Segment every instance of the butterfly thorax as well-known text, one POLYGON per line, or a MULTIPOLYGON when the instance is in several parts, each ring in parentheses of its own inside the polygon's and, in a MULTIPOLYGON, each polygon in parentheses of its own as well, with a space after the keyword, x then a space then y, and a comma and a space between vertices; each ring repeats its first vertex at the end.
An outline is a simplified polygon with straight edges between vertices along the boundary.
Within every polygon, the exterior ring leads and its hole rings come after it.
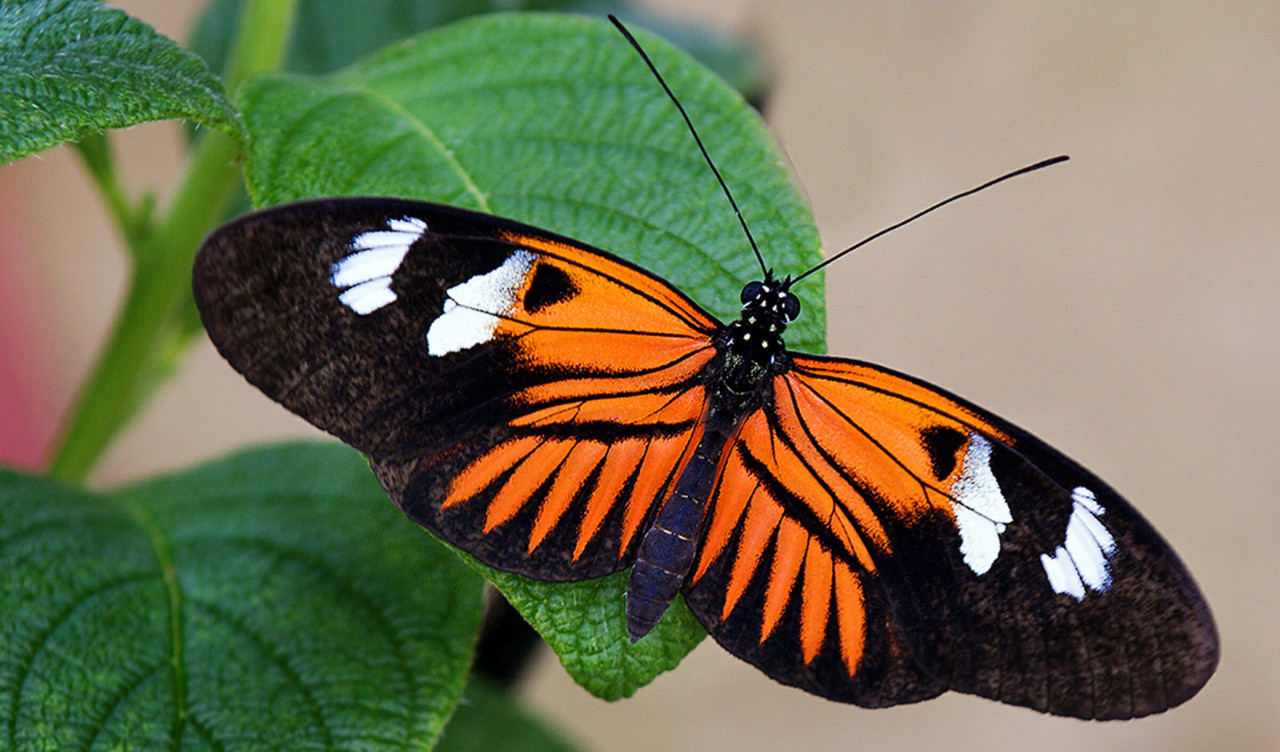
POLYGON ((739 318, 723 329, 716 344, 724 355, 716 389, 722 398, 738 402, 757 393, 770 376, 786 369, 787 359, 782 335, 788 324, 799 315, 800 305, 798 298, 788 290, 789 280, 777 281, 770 274, 762 281, 753 281, 744 287, 741 296, 743 308, 739 318))

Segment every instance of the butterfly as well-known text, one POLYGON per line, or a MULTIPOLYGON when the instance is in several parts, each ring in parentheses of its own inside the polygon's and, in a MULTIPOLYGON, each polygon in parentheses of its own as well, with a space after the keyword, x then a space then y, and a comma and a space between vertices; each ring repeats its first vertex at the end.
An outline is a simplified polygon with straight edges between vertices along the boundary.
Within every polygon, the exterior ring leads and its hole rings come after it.
POLYGON ((641 640, 680 595, 717 643, 778 681, 835 700, 873 708, 922 701, 952 689, 1060 715, 1102 719, 1140 717, 1178 705, 1199 691, 1217 666, 1218 640, 1208 605, 1178 556, 1132 506, 1096 476, 1031 434, 942 389, 868 362, 788 352, 783 332, 802 312, 791 278, 767 270, 741 290, 741 316, 725 325, 664 279, 604 250, 518 222, 445 205, 383 197, 346 197, 288 203, 234 219, 205 239, 194 265, 195 300, 212 342, 229 363, 269 397, 369 456, 375 475, 406 516, 491 567, 542 581, 578 581, 631 570, 625 605, 628 634, 641 640))

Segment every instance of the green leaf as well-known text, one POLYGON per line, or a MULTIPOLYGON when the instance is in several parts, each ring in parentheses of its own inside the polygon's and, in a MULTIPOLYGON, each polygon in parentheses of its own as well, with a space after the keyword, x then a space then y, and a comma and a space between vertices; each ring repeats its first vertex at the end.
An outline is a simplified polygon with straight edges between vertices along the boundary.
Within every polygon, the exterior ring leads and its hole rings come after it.
POLYGON ((507 750, 522 752, 574 752, 577 748, 564 739, 538 719, 526 713, 515 698, 483 681, 473 678, 466 688, 463 699, 436 747, 436 752, 499 752, 507 750))
MULTIPOLYGON (((240 102, 254 141, 246 166, 250 193, 257 207, 320 195, 381 194, 418 198, 473 208, 533 224, 618 253, 664 276, 722 318, 737 318, 741 286, 761 273, 732 211, 675 109, 637 55, 611 25, 586 18, 525 13, 482 16, 400 43, 342 72, 325 77, 269 76, 247 82, 240 102)), ((785 159, 759 117, 735 91, 690 58, 654 36, 642 34, 641 41, 683 103, 736 198, 768 264, 783 274, 795 274, 820 260, 820 241, 812 214, 788 172, 785 159)), ((788 329, 788 342, 798 350, 821 351, 826 330, 820 273, 797 286, 806 314, 788 329)))
POLYGON ((32 154, 65 141, 78 139, 101 131, 160 119, 185 118, 220 129, 243 141, 243 129, 219 82, 197 55, 187 52, 146 24, 94 0, 3 0, 0 4, 0 163, 32 154))
POLYGON ((460 697, 482 608, 480 578, 394 510, 358 455, 339 446, 310 444, 251 451, 201 468, 102 495, 10 472, 0 475, 0 749, 397 749, 431 746, 460 697))
MULTIPOLYGON (((672 104, 633 50, 609 24, 579 17, 516 14, 479 17, 400 44, 337 74, 325 77, 277 76, 247 81, 241 103, 253 140, 246 168, 250 192, 259 206, 322 195, 362 194, 403 196, 470 207, 520 220, 620 253, 670 279, 721 317, 737 317, 740 287, 760 273, 731 209, 672 104)), ((685 105, 734 193, 766 258, 783 274, 797 272, 820 260, 819 241, 813 219, 765 126, 736 92, 684 54, 649 34, 640 40, 685 105)), ((609 699, 625 696, 674 664, 704 635, 680 603, 657 631, 634 646, 626 638, 622 605, 627 575, 573 585, 540 583, 489 573, 490 578, 554 648, 573 677, 588 690, 609 699)), ((805 280, 807 314, 788 331, 788 340, 804 349, 821 350, 824 321, 820 281, 805 280)))
MULTIPOLYGON (((507 10, 534 10, 568 12, 601 16, 611 12, 630 24, 656 32, 704 63, 755 103, 764 97, 768 77, 759 55, 746 40, 709 28, 656 14, 627 0, 441 0, 407 3, 402 0, 367 0, 358 4, 344 0, 300 0, 297 23, 285 68, 296 73, 320 74, 333 72, 395 41, 474 15, 507 10)), ((243 0, 216 0, 208 5, 192 32, 191 49, 203 56, 214 70, 222 70, 243 0)))
POLYGON ((625 628, 625 594, 629 572, 577 583, 544 583, 482 567, 481 571, 540 633, 574 680, 597 697, 611 701, 630 696, 661 673, 671 669, 707 635, 680 598, 675 601, 655 629, 635 644, 630 641, 625 628))

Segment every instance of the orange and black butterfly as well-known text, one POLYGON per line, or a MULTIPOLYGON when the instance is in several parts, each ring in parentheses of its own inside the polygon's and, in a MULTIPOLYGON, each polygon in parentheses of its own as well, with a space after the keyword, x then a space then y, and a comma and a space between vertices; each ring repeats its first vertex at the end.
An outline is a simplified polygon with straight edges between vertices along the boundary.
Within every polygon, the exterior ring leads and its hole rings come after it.
POLYGON ((194 265, 196 302, 213 342, 231 365, 274 400, 368 455, 379 480, 408 516, 491 567, 541 580, 577 581, 631 569, 625 613, 632 640, 643 638, 679 594, 720 645, 783 683, 835 700, 875 707, 920 701, 953 689, 1057 714, 1091 718, 1128 718, 1163 711, 1195 695, 1217 666, 1218 642, 1209 608, 1179 558, 1138 512, 1095 475, 1023 430, 941 389, 866 362, 786 352, 782 333, 802 310, 787 278, 767 272, 743 289, 741 317, 726 326, 662 279, 605 251, 513 221, 437 204, 368 197, 323 199, 279 206, 233 220, 207 238, 194 265))

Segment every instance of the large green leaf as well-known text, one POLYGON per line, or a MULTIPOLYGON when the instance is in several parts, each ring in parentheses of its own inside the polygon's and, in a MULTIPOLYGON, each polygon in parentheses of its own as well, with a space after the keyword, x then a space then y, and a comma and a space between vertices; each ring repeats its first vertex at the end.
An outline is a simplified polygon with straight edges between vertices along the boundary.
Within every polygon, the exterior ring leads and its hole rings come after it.
MULTIPOLYGON (((537 14, 501 14, 479 17, 400 43, 340 73, 322 77, 272 75, 247 82, 240 102, 254 141, 246 167, 250 192, 257 206, 322 195, 386 194, 451 203, 520 220, 611 250, 663 275, 723 318, 737 317, 740 286, 761 273, 734 215, 678 114, 638 56, 609 24, 585 18, 537 14)), ((688 111, 737 200, 767 262, 782 274, 798 272, 821 259, 818 233, 811 214, 767 128, 740 95, 686 55, 647 33, 641 40, 688 111)), ((819 274, 800 285, 806 314, 788 330, 788 342, 802 350, 822 350, 825 321, 819 274)))
POLYGON ((242 127, 216 76, 211 74, 200 57, 185 50, 144 23, 94 0, 1 0, 0 5, 0 164, 59 144, 105 130, 156 120, 184 117, 242 138, 242 127))
MULTIPOLYGON (((760 271, 730 208, 678 114, 636 54, 609 24, 578 17, 519 14, 480 17, 403 43, 328 77, 274 76, 247 82, 241 104, 254 142, 246 167, 251 195, 259 206, 315 196, 353 194, 394 195, 461 205, 517 219, 618 252, 672 280, 721 317, 737 316, 739 289, 760 271)), ((819 259, 819 238, 810 213, 766 128, 736 92, 682 53, 648 34, 640 39, 697 124, 769 262, 785 273, 804 269, 819 259)), ((512 603, 546 637, 577 681, 604 698, 625 696, 677 662, 703 636, 681 603, 652 635, 633 646, 625 636, 622 606, 626 575, 575 585, 551 585, 488 573, 512 603)), ((804 349, 820 350, 824 325, 820 282, 805 280, 807 313, 788 333, 788 340, 804 349)))
POLYGON ((461 694, 482 609, 481 581, 451 553, 395 512, 359 455, 338 446, 310 444, 250 452, 198 469, 102 495, 9 472, 0 476, 0 749, 49 750, 81 749, 252 750, 427 748, 435 741, 461 694))

